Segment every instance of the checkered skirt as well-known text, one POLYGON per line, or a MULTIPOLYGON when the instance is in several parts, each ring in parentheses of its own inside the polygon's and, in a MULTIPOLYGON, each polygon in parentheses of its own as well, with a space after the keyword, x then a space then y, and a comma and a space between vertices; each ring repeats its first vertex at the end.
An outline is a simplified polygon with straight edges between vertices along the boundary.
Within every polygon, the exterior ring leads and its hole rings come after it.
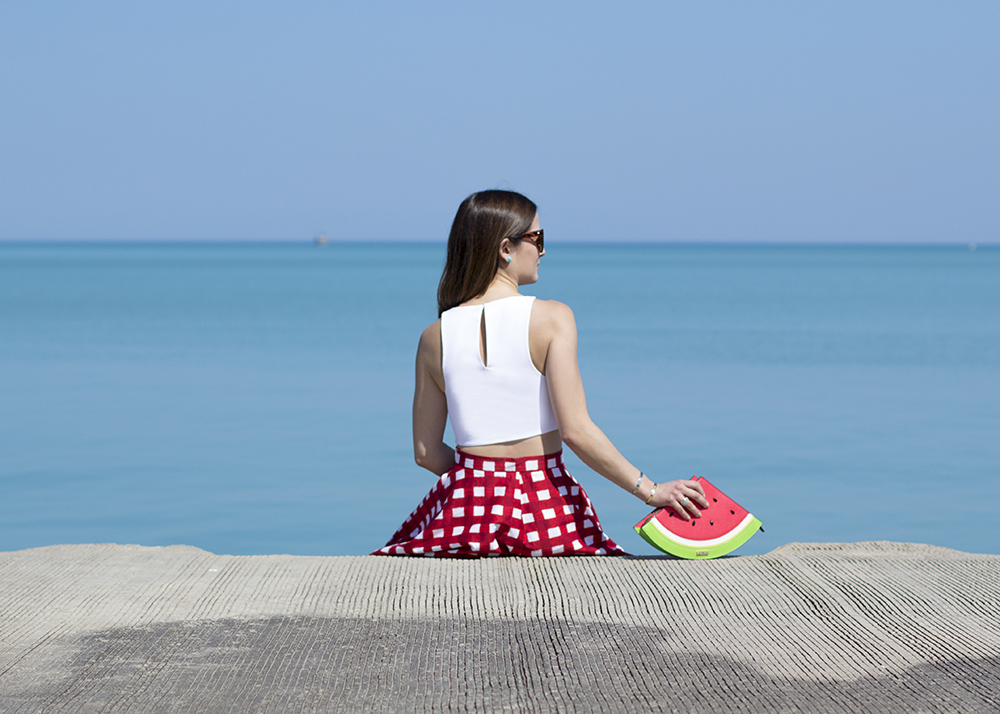
POLYGON ((385 546, 372 554, 449 557, 587 555, 621 555, 625 552, 603 532, 590 500, 584 490, 563 465, 561 452, 544 456, 509 459, 480 457, 457 451, 455 465, 444 474, 385 546))

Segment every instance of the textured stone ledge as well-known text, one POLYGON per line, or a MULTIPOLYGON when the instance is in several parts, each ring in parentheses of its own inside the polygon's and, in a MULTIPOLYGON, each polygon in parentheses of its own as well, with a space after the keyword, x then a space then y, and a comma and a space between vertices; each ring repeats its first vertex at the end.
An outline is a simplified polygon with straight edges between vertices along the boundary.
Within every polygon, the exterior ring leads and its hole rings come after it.
POLYGON ((900 711, 1000 711, 1000 558, 908 543, 790 544, 765 555, 696 562, 651 558, 488 559, 472 561, 362 557, 220 556, 186 546, 69 545, 0 553, 0 712, 27 712, 627 711, 818 712, 900 711))

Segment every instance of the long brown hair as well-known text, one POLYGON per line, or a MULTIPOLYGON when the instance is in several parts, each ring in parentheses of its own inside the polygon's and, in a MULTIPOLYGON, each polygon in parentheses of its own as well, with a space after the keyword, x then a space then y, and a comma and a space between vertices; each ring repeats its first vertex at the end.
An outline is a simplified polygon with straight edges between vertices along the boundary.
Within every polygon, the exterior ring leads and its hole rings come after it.
POLYGON ((499 247, 504 238, 512 239, 528 232, 538 208, 531 200, 516 192, 497 190, 488 190, 471 194, 461 204, 454 219, 449 237, 445 267, 438 288, 438 310, 439 314, 485 292, 499 268, 499 247))

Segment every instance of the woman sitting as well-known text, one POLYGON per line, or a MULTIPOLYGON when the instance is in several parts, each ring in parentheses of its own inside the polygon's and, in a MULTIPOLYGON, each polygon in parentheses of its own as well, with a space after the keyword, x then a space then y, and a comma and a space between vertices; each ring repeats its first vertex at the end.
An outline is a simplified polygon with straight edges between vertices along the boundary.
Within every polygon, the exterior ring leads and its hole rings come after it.
POLYGON ((697 506, 708 507, 700 484, 685 479, 656 484, 628 462, 589 417, 577 360, 577 333, 573 313, 565 304, 520 295, 519 286, 536 283, 545 243, 535 204, 519 193, 492 190, 473 194, 461 203, 450 232, 446 262, 438 290, 439 320, 424 330, 418 347, 413 415, 413 434, 415 462, 441 478, 378 554, 472 557, 491 555, 543 556, 624 554, 621 548, 604 533, 588 496, 562 463, 563 442, 588 466, 653 507, 669 506, 685 519, 701 516, 697 506), (449 416, 458 445, 455 451, 442 441, 449 416))

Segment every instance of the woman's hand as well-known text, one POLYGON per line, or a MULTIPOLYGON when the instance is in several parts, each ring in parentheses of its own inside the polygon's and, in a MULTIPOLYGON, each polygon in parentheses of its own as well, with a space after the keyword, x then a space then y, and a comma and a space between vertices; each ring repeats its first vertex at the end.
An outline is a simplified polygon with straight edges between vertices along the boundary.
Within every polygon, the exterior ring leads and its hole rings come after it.
MULTIPOLYGON (((653 499, 648 504, 654 507, 670 507, 684 520, 701 517, 701 513, 698 506, 707 508, 709 504, 700 483, 693 480, 677 480, 657 484, 653 499)), ((650 491, 646 490, 646 499, 650 491)))

